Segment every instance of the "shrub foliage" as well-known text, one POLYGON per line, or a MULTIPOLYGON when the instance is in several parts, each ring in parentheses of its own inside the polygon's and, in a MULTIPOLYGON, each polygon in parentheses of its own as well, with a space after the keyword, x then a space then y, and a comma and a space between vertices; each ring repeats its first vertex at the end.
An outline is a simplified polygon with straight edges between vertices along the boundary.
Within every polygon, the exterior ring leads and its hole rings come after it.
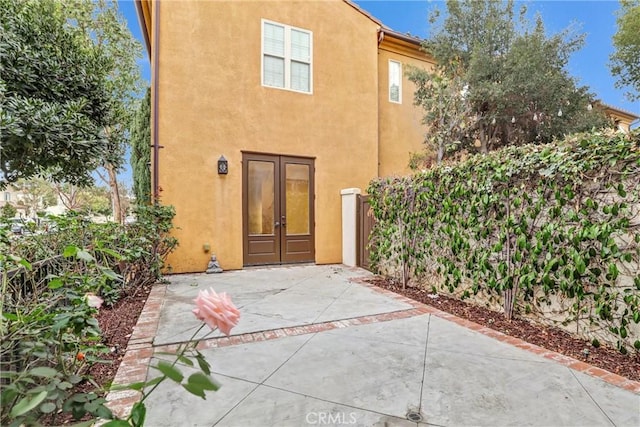
POLYGON ((636 333, 640 322, 640 131, 629 135, 608 133, 576 134, 556 144, 509 147, 485 156, 478 155, 456 165, 443 165, 410 177, 377 179, 369 187, 370 201, 376 221, 371 237, 372 263, 379 271, 401 272, 404 279, 435 275, 439 286, 452 293, 459 292, 463 298, 483 295, 501 303, 507 317, 529 312, 540 313, 554 301, 562 303, 564 323, 574 322, 590 335, 602 337, 614 343, 625 354, 630 347, 640 352, 640 340, 636 333))
POLYGON ((16 238, 8 237, 6 230, 0 229, 0 386, 0 425, 39 425, 43 422, 54 423, 60 412, 71 413, 77 420, 89 413, 92 417, 113 418, 100 391, 77 392, 93 388, 87 371, 92 364, 101 363, 101 355, 109 351, 101 341, 101 331, 95 316, 97 309, 89 302, 92 295, 100 297, 110 306, 126 294, 136 293, 142 286, 154 284, 159 278, 165 258, 177 245, 176 239, 168 235, 174 214, 173 207, 147 206, 138 209, 136 224, 125 226, 114 223, 96 224, 76 215, 52 218, 49 231, 16 238))

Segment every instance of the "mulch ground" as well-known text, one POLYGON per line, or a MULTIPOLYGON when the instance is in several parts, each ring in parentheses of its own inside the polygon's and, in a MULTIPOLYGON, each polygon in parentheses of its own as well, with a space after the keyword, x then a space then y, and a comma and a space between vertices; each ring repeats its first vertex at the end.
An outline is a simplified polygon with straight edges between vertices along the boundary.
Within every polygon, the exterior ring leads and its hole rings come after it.
MULTIPOLYGON (((151 290, 151 286, 146 286, 138 289, 133 293, 124 296, 112 307, 104 306, 100 308, 97 317, 102 333, 102 343, 109 349, 108 353, 98 355, 104 363, 97 363, 89 368, 88 374, 96 384, 102 388, 107 388, 113 380, 127 348, 127 344, 151 290)), ((77 423, 70 414, 57 414, 55 419, 46 416, 42 421, 44 425, 68 425, 77 423)), ((86 381, 79 384, 74 391, 79 392, 86 392, 95 391, 95 385, 86 381)), ((90 416, 84 416, 81 421, 89 420, 90 416)))
POLYGON ((366 280, 377 286, 405 296, 409 298, 508 335, 573 358, 627 378, 633 380, 640 381, 640 353, 623 355, 616 349, 602 345, 595 347, 588 341, 577 338, 566 332, 557 328, 533 323, 529 320, 516 318, 509 321, 500 313, 459 300, 442 295, 435 298, 426 290, 414 287, 408 287, 403 290, 401 285, 385 278, 377 277, 366 280))
POLYGON ((101 386, 107 385, 112 381, 116 374, 121 361, 124 356, 128 341, 137 322, 139 316, 143 309, 149 294, 151 290, 151 286, 145 286, 136 290, 136 292, 125 296, 118 301, 113 307, 104 307, 100 309, 97 318, 102 332, 103 344, 107 346, 110 350, 109 354, 101 355, 101 359, 110 363, 102 363, 93 365, 89 371, 89 373, 97 384, 101 386))

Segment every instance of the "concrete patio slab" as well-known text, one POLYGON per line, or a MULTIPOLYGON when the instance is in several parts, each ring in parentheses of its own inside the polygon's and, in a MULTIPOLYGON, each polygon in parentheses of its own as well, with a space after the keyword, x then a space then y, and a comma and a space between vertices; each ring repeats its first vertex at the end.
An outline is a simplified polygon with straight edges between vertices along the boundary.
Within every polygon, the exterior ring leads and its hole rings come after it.
POLYGON ((176 384, 165 382, 148 399, 148 426, 289 426, 322 425, 397 426, 439 425, 640 426, 640 395, 571 369, 558 361, 513 346, 445 319, 436 311, 353 281, 370 273, 341 266, 304 266, 293 268, 252 269, 215 275, 170 276, 154 345, 186 340, 200 323, 190 314, 198 290, 213 286, 215 290, 228 292, 240 308, 242 317, 231 338, 218 338, 204 342, 202 351, 212 365, 214 378, 223 385, 218 392, 207 394, 207 401, 191 395, 176 384), (410 410, 422 416, 420 423, 406 420, 410 410))
POLYGON ((342 405, 291 392, 261 386, 256 389, 242 402, 224 417, 216 426, 221 427, 252 426, 271 426, 296 427, 308 425, 337 425, 385 427, 389 426, 400 427, 415 427, 416 423, 410 422, 403 418, 391 417, 383 414, 342 405))

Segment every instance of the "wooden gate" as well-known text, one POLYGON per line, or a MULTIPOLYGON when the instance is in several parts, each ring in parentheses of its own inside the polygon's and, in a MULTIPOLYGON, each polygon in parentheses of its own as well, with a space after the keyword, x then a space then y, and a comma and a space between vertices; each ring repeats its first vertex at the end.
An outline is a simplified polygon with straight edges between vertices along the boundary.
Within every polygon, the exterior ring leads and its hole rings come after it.
POLYGON ((369 195, 358 195, 357 200, 357 250, 357 265, 370 271, 370 257, 369 238, 375 221, 370 208, 369 199, 369 195))

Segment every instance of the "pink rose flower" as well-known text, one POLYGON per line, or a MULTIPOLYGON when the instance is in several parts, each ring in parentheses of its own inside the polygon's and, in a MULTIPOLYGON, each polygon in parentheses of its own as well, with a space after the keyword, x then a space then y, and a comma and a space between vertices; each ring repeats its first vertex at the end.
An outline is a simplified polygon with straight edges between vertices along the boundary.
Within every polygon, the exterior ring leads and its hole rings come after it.
POLYGON ((218 328, 225 335, 229 336, 231 329, 237 325, 240 317, 240 312, 232 302, 230 297, 225 292, 218 294, 212 289, 200 291, 197 298, 194 300, 196 307, 193 311, 194 315, 200 320, 204 322, 212 329, 218 328))
POLYGON ((88 306, 91 307, 99 309, 103 303, 103 299, 96 295, 92 293, 88 293, 84 296, 88 306))

